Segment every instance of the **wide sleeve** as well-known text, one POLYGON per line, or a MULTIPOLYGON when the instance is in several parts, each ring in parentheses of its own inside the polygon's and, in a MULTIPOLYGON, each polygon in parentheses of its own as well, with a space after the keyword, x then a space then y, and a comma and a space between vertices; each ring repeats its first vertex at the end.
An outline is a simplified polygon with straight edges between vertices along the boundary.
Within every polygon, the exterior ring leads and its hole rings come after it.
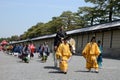
POLYGON ((88 43, 85 47, 82 52, 83 57, 87 58, 85 57, 87 57, 87 53, 89 53, 90 47, 89 49, 90 44, 88 43))
POLYGON ((62 54, 62 45, 61 43, 57 49, 56 54, 56 58, 59 59, 60 59, 61 55, 62 56, 61 52, 62 54))

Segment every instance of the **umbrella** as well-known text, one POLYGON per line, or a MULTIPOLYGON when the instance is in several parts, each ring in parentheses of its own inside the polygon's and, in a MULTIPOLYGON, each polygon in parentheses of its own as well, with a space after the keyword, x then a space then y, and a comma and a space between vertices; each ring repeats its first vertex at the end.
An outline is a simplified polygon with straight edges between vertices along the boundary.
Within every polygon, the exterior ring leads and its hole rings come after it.
POLYGON ((5 40, 4 39, 1 43, 1 45, 5 45, 9 43, 5 40))

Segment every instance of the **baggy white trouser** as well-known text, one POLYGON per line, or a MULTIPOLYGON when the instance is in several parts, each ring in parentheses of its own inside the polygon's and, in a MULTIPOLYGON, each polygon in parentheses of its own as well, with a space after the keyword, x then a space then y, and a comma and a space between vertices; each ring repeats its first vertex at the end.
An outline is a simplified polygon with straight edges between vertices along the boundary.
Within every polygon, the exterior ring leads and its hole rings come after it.
POLYGON ((56 68, 57 66, 58 68, 59 60, 57 60, 55 53, 54 51, 53 55, 54 61, 54 65, 56 68))

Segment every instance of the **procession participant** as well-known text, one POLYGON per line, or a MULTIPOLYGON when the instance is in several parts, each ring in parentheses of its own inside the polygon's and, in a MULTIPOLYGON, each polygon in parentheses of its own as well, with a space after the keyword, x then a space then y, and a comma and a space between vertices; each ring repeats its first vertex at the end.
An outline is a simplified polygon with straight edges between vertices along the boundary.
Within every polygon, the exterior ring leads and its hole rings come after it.
POLYGON ((58 62, 55 55, 56 51, 58 47, 61 42, 61 39, 65 38, 67 35, 66 31, 64 31, 64 27, 62 25, 57 32, 55 37, 54 40, 54 51, 55 51, 53 55, 54 59, 54 66, 57 67, 58 66, 58 62))
POLYGON ((68 62, 70 58, 72 55, 71 51, 70 50, 69 44, 68 44, 66 39, 64 39, 64 40, 59 46, 56 52, 56 56, 58 60, 59 59, 60 60, 59 67, 61 71, 65 74, 67 73, 68 69, 68 62))
POLYGON ((97 58, 100 53, 100 51, 98 45, 97 45, 95 37, 92 37, 91 42, 87 43, 87 44, 83 50, 82 53, 83 56, 86 60, 86 69, 87 67, 88 71, 91 71, 91 68, 94 68, 96 73, 98 73, 98 69, 97 58))
POLYGON ((99 57, 98 55, 97 61, 100 69, 101 67, 102 69, 102 61, 103 63, 102 56, 103 49, 101 43, 101 42, 102 41, 98 40, 98 45, 100 52, 99 57))
POLYGON ((35 47, 33 43, 31 42, 28 47, 29 47, 30 51, 30 58, 34 57, 35 47))
POLYGON ((57 30, 56 36, 54 40, 54 49, 56 50, 59 45, 61 42, 61 38, 66 38, 67 34, 64 30, 64 27, 62 25, 59 30, 58 32, 57 30))
POLYGON ((42 61, 46 62, 47 59, 50 54, 50 49, 47 42, 44 42, 44 44, 42 50, 43 56, 42 57, 42 61))

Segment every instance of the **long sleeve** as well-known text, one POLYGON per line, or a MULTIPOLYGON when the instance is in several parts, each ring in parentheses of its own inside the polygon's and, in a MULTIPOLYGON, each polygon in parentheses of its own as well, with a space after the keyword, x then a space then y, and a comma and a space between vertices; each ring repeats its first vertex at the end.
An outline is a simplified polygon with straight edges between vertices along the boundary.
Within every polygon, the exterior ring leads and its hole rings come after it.
POLYGON ((96 47, 95 54, 97 57, 101 52, 97 44, 95 44, 96 47))
POLYGON ((61 43, 57 49, 56 54, 56 58, 59 59, 61 59, 59 58, 63 55, 61 54, 62 48, 61 50, 62 45, 61 43))
POLYGON ((90 43, 88 43, 85 47, 82 52, 82 54, 86 59, 88 52, 89 54, 90 48, 90 43))

